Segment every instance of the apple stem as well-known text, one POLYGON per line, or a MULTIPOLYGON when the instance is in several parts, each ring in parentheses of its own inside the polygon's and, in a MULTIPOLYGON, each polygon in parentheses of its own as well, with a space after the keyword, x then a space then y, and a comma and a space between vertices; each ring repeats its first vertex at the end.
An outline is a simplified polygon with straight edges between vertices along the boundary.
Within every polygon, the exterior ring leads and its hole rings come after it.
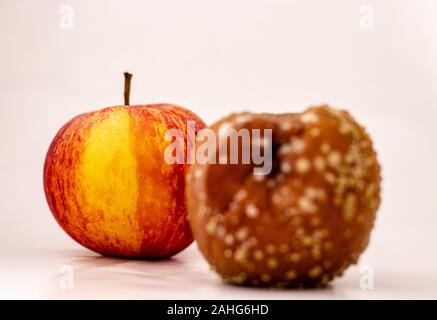
POLYGON ((125 80, 124 91, 124 104, 128 106, 129 104, 130 93, 130 89, 132 74, 125 72, 124 75, 125 80))

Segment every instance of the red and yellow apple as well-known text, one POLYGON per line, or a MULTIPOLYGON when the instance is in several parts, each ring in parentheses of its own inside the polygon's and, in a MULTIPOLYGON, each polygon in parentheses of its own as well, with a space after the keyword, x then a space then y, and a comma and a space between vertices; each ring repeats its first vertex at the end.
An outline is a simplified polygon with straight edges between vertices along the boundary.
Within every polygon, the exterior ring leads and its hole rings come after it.
POLYGON ((64 125, 55 137, 48 150, 44 168, 44 188, 49 207, 60 226, 76 241, 87 248, 104 255, 144 258, 156 258, 172 256, 187 247, 193 240, 186 217, 185 188, 185 178, 188 164, 168 164, 164 158, 164 151, 171 142, 164 140, 165 132, 169 129, 179 129, 186 134, 188 121, 194 121, 196 132, 205 126, 201 119, 188 110, 175 105, 163 104, 156 105, 120 106, 111 107, 77 116, 64 125))

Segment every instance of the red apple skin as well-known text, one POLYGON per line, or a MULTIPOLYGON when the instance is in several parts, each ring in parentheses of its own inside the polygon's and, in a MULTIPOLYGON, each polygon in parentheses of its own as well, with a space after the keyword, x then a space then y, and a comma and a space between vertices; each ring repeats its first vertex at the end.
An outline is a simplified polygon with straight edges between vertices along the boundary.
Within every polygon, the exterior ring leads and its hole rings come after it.
POLYGON ((164 159, 164 150, 171 142, 164 139, 165 132, 169 129, 181 129, 186 137, 187 121, 195 121, 195 132, 205 127, 204 122, 192 112, 179 106, 166 104, 122 106, 111 107, 77 116, 62 127, 53 140, 47 153, 44 168, 44 189, 48 204, 55 218, 64 231, 80 244, 102 255, 142 258, 160 258, 169 257, 185 249, 193 240, 187 218, 185 192, 185 176, 188 170, 188 164, 168 164, 164 159))

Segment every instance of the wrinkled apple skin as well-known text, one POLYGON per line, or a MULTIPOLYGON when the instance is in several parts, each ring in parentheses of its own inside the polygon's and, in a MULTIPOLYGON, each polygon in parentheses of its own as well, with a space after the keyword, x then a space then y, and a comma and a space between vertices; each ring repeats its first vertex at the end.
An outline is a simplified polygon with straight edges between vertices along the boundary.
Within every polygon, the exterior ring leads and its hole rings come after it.
POLYGON ((75 240, 82 245, 102 255, 143 258, 157 258, 170 257, 187 247, 193 240, 186 217, 185 188, 185 176, 189 166, 185 164, 168 164, 164 159, 164 150, 171 143, 163 138, 168 129, 179 128, 186 134, 187 121, 194 121, 196 132, 206 126, 202 120, 193 113, 179 106, 164 104, 155 105, 123 106, 111 107, 77 116, 64 125, 55 137, 48 150, 44 168, 44 188, 49 207, 60 226, 75 240))

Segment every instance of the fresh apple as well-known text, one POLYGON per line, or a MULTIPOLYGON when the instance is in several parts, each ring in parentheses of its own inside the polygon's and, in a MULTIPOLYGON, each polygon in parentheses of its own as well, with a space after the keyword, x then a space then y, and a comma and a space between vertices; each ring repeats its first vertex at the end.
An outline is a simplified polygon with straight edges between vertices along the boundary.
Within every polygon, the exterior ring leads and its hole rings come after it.
POLYGON ((77 116, 64 125, 57 134, 49 147, 44 166, 44 188, 49 207, 60 226, 75 240, 82 245, 100 254, 114 256, 145 258, 155 258, 170 257, 187 247, 193 240, 186 217, 185 184, 185 176, 188 169, 188 164, 170 164, 164 160, 165 149, 171 143, 164 138, 168 129, 180 129, 187 136, 187 122, 194 123, 195 132, 206 126, 198 116, 186 109, 175 105, 163 104, 129 106, 129 92, 131 75, 125 73, 125 105, 111 107, 77 116))

